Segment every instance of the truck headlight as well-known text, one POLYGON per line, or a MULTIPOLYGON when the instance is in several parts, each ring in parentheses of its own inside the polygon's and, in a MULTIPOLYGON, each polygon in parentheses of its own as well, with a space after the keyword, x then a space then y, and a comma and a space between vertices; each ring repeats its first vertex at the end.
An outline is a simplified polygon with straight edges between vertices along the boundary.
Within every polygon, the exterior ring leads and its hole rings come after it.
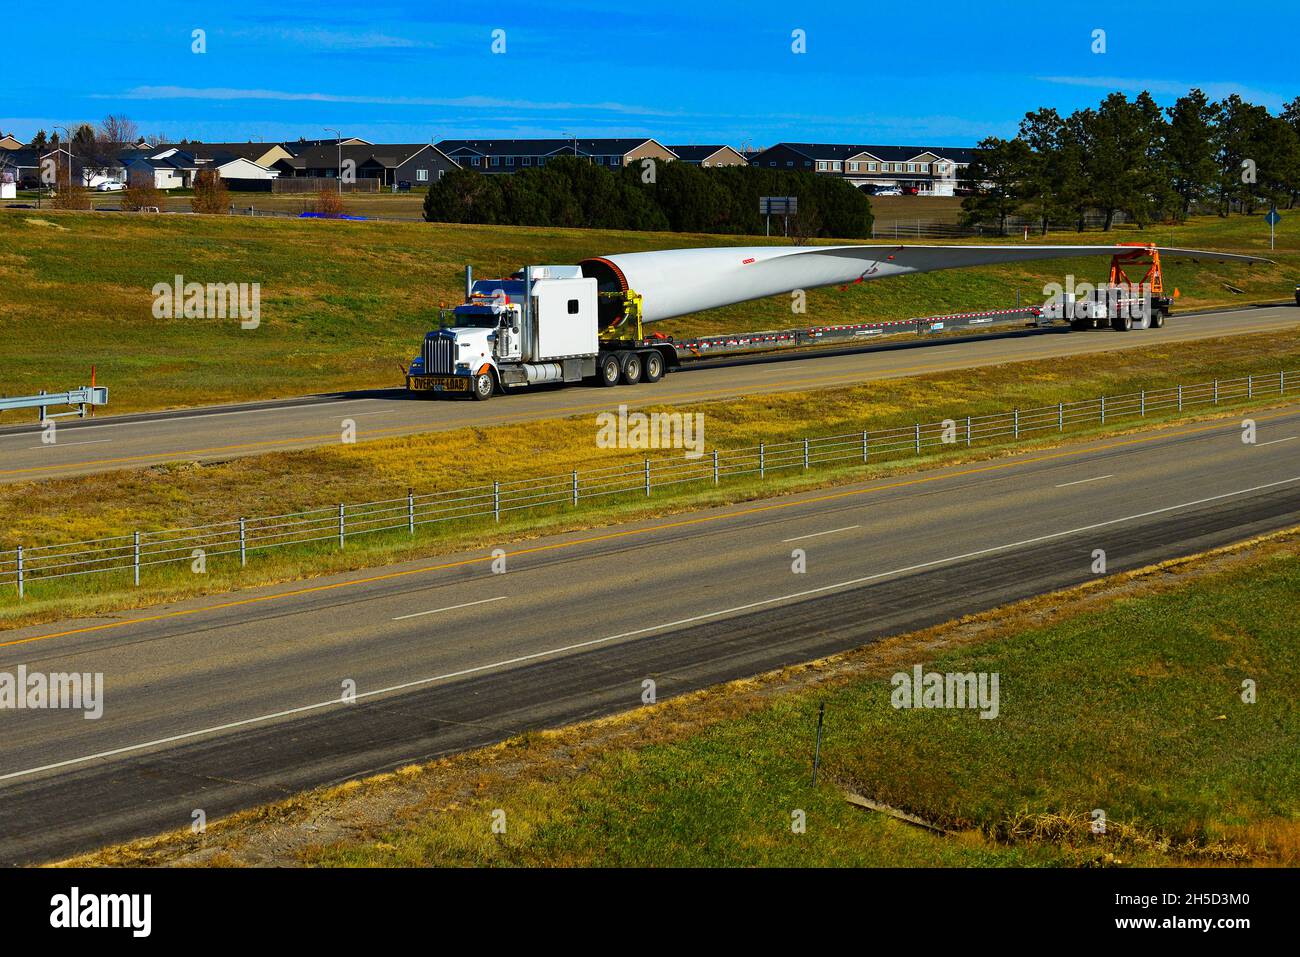
POLYGON ((468 363, 459 362, 455 364, 455 372, 458 374, 468 374, 470 370, 468 363))

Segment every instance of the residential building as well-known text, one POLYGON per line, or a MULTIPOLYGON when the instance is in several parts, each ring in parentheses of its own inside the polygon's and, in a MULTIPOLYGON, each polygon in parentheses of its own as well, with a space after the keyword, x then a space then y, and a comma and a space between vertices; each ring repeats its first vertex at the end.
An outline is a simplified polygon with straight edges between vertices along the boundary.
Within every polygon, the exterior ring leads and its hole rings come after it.
POLYGON ((615 169, 646 159, 653 159, 668 162, 678 158, 674 152, 651 138, 558 138, 552 139, 453 140, 442 140, 437 147, 461 167, 485 173, 510 173, 529 168, 539 167, 558 157, 578 155, 606 168, 615 169))
POLYGON ((675 153, 681 162, 706 167, 745 165, 746 157, 732 147, 724 145, 671 145, 667 148, 675 153))
POLYGON ((901 188, 913 188, 925 195, 953 195, 976 151, 970 148, 800 143, 783 142, 761 151, 750 159, 751 166, 808 172, 840 177, 859 187, 897 186, 901 188))
POLYGON ((23 148, 24 144, 12 134, 0 133, 0 150, 13 151, 23 148))
POLYGON ((339 175, 340 165, 353 170, 357 179, 377 179, 384 187, 407 182, 417 187, 426 186, 442 178, 448 170, 456 168, 455 162, 433 144, 377 144, 351 145, 332 142, 300 149, 295 155, 277 160, 272 165, 286 176, 332 178, 339 175))

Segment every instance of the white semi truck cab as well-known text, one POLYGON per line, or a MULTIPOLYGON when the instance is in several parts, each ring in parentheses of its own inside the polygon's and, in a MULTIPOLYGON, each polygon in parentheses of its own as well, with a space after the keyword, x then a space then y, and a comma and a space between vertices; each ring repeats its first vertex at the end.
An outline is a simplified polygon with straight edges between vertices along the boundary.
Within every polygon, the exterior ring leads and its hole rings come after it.
POLYGON ((467 267, 465 302, 453 309, 453 325, 429 332, 407 372, 407 388, 415 392, 468 394, 479 400, 489 399, 498 391, 546 383, 571 383, 593 378, 608 386, 658 381, 678 359, 669 339, 646 340, 642 337, 638 312, 640 297, 624 290, 600 291, 597 278, 585 276, 580 265, 541 265, 526 267, 507 278, 475 281, 467 267))

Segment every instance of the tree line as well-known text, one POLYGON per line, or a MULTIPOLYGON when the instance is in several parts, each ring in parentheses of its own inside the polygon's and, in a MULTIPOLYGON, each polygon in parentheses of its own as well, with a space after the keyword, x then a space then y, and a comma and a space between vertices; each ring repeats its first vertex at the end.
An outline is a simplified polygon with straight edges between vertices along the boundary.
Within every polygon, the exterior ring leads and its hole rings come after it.
MULTIPOLYGON (((862 238, 871 236, 873 217, 868 196, 841 179, 808 173, 743 166, 701 167, 678 161, 634 162, 613 171, 583 158, 568 156, 510 174, 485 174, 469 169, 450 170, 428 190, 424 204, 424 219, 439 222, 695 232, 751 235, 765 232, 765 217, 759 213, 760 196, 797 196, 798 214, 790 217, 789 232, 796 237, 862 238)), ((772 230, 779 233, 787 227, 782 218, 772 217, 772 230)))
POLYGON ((1117 92, 1109 95, 1097 106, 1063 116, 1047 107, 1026 114, 1014 139, 988 137, 978 144, 976 156, 965 173, 974 193, 963 201, 964 217, 969 224, 993 224, 1004 233, 1012 216, 1022 217, 1046 234, 1049 224, 1069 224, 1082 231, 1089 214, 1099 214, 1107 231, 1121 212, 1138 225, 1184 220, 1194 212, 1214 212, 1223 217, 1234 211, 1252 214, 1273 204, 1292 208, 1300 194, 1300 96, 1286 104, 1278 116, 1233 94, 1217 103, 1196 88, 1163 109, 1145 91, 1132 100, 1117 92))

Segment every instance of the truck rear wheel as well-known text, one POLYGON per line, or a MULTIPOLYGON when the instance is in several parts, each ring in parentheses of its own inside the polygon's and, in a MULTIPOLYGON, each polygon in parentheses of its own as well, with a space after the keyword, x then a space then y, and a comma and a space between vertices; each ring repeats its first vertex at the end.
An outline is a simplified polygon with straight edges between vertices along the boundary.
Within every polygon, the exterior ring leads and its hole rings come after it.
POLYGON ((1153 306, 1150 319, 1150 328, 1161 328, 1164 324, 1165 314, 1159 307, 1153 306))
POLYGON ((636 385, 642 380, 643 366, 641 355, 632 351, 623 354, 621 367, 622 382, 627 385, 636 385))
POLYGON ((1092 320, 1084 319, 1074 319, 1070 321, 1070 328, 1075 331, 1084 331, 1090 329, 1093 324, 1092 320))
POLYGON ((1118 314, 1111 319, 1111 327, 1116 331, 1130 331, 1132 326, 1132 319, 1126 309, 1121 308, 1118 314))
POLYGON ((600 358, 598 368, 599 380, 603 386, 612 387, 619 383, 622 371, 618 355, 611 353, 607 353, 600 358))
POLYGON ((658 382, 664 375, 664 360, 662 354, 657 350, 651 350, 643 353, 643 380, 648 383, 658 382))
POLYGON ((473 395, 475 400, 480 401, 485 401, 491 399, 495 390, 495 386, 493 378, 490 373, 481 373, 475 376, 473 383, 473 395))

